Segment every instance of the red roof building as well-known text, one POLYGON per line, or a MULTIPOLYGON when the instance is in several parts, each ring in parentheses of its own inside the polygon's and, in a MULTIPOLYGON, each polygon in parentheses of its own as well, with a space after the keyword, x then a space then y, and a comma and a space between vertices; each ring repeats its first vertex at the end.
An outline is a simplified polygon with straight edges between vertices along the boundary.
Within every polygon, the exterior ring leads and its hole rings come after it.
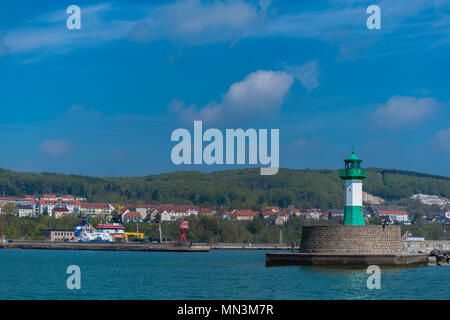
POLYGON ((142 222, 143 219, 141 214, 138 212, 128 211, 127 213, 122 216, 122 218, 123 222, 127 223, 134 222, 142 222))
POLYGON ((377 212, 380 217, 387 217, 393 222, 405 222, 409 221, 407 212, 403 210, 378 210, 377 212))
POLYGON ((60 218, 69 215, 70 213, 68 209, 69 208, 63 207, 54 207, 52 211, 52 215, 56 218, 60 218))
POLYGON ((243 221, 247 221, 252 220, 259 215, 259 213, 251 210, 247 210, 235 209, 237 210, 233 210, 230 215, 231 220, 243 221))

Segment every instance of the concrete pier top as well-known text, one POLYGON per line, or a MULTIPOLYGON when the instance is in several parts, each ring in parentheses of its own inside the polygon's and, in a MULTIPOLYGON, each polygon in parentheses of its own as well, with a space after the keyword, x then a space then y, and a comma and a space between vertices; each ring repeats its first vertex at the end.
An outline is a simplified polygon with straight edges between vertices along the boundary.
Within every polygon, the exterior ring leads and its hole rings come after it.
POLYGON ((359 268, 375 265, 382 267, 419 267, 428 266, 428 254, 341 254, 320 254, 298 253, 266 253, 266 267, 277 266, 293 265, 304 266, 344 267, 359 268))
POLYGON ((129 243, 88 243, 66 242, 18 242, 6 243, 0 244, 0 248, 9 249, 30 249, 53 250, 83 250, 106 251, 160 251, 183 252, 207 252, 211 250, 210 246, 195 246, 171 244, 151 244, 129 243))

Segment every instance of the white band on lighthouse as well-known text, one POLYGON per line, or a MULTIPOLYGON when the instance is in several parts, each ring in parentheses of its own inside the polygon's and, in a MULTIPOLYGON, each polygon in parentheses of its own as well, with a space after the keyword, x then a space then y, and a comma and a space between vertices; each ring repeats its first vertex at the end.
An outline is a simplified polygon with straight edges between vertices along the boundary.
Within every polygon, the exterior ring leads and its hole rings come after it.
POLYGON ((345 205, 348 206, 362 206, 362 180, 346 180, 346 201, 345 205))

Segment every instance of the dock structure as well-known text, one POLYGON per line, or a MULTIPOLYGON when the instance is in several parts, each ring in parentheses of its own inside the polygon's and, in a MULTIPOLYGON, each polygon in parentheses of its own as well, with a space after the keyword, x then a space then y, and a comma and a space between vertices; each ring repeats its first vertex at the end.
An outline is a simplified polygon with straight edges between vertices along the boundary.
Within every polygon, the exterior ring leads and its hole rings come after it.
POLYGON ((299 265, 325 266, 336 267, 365 267, 372 265, 395 267, 409 267, 424 266, 428 265, 428 254, 420 253, 408 253, 403 251, 401 237, 400 226, 396 226, 390 225, 385 227, 374 225, 366 226, 313 226, 303 227, 300 249, 300 253, 266 253, 266 266, 299 265))
POLYGON ((7 243, 0 243, 0 249, 29 249, 52 250, 82 250, 105 251, 155 251, 178 252, 209 252, 211 248, 210 246, 203 246, 171 244, 167 244, 127 243, 93 243, 61 242, 42 242, 18 241, 17 242, 7 243))
POLYGON ((382 267, 391 267, 395 268, 400 267, 419 267, 428 266, 429 262, 428 254, 344 254, 319 254, 297 253, 266 253, 266 266, 270 267, 291 265, 308 266, 337 267, 363 268, 372 265, 376 265, 382 267))
POLYGON ((252 244, 244 243, 246 244, 230 243, 220 243, 222 244, 217 244, 211 245, 211 249, 220 250, 289 250, 291 247, 285 244, 252 244))

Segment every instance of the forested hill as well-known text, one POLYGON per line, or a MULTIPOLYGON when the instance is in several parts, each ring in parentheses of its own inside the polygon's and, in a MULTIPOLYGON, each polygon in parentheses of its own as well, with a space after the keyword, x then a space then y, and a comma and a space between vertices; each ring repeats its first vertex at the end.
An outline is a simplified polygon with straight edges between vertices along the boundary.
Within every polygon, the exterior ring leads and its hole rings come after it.
MULTIPOLYGON (((339 179, 337 170, 304 170, 281 169, 276 176, 261 176, 257 168, 237 170, 229 170, 206 173, 194 171, 183 171, 138 177, 116 178, 106 178, 48 173, 23 173, 0 169, 0 195, 23 196, 27 194, 69 194, 86 197, 92 202, 137 203, 135 204, 153 203, 192 204, 204 207, 226 206, 236 208, 257 208, 264 205, 271 205, 283 207, 294 205, 299 208, 315 207, 326 208, 339 208, 343 207, 344 182, 339 179)), ((408 197, 416 193, 433 194, 450 198, 450 178, 405 171, 375 168, 369 168, 363 189, 371 194, 388 199, 398 199, 408 197)))

